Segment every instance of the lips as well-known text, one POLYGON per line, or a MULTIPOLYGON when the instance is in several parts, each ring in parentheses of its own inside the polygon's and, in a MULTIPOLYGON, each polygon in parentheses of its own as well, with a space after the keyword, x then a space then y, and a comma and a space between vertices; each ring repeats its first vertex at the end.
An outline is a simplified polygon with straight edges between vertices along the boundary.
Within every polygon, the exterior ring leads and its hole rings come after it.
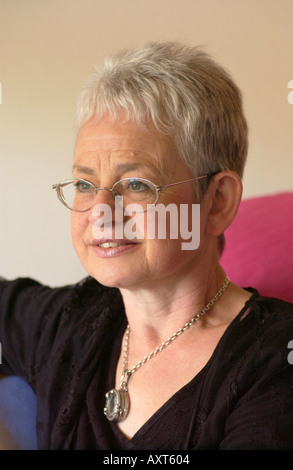
POLYGON ((127 245, 136 243, 135 241, 129 240, 125 240, 107 239, 97 240, 95 239, 92 244, 95 246, 99 246, 99 247, 107 249, 110 248, 114 248, 123 245, 127 245))
POLYGON ((136 250, 139 245, 136 241, 128 240, 122 239, 124 240, 110 239, 103 239, 99 240, 95 239, 92 243, 92 246, 95 254, 100 258, 108 258, 120 256, 129 253, 134 250, 136 250))

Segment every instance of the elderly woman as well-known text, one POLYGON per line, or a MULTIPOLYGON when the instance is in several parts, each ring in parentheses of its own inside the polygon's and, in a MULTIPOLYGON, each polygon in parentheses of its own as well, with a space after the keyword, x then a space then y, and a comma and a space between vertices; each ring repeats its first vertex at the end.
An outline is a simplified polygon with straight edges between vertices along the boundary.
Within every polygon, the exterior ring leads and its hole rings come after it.
POLYGON ((39 449, 280 449, 293 447, 293 395, 289 380, 293 370, 287 359, 287 345, 293 336, 293 305, 274 299, 263 298, 252 288, 242 289, 227 278, 219 262, 223 243, 223 234, 235 217, 242 194, 241 178, 247 152, 247 127, 243 112, 240 92, 228 74, 202 51, 175 43, 155 43, 138 50, 127 50, 107 60, 102 69, 95 72, 81 93, 78 110, 78 127, 72 177, 55 185, 59 199, 71 212, 72 237, 75 250, 89 277, 77 285, 51 289, 29 279, 1 282, 1 339, 3 354, 2 373, 22 375, 30 383, 38 398, 37 430, 39 449), (200 238, 196 247, 181 248, 186 239, 180 230, 174 237, 165 217, 166 236, 149 236, 146 223, 159 205, 163 207, 187 208, 185 221, 190 229, 195 207, 200 203, 200 216, 196 220, 200 238), (131 231, 125 227, 136 218, 131 231))

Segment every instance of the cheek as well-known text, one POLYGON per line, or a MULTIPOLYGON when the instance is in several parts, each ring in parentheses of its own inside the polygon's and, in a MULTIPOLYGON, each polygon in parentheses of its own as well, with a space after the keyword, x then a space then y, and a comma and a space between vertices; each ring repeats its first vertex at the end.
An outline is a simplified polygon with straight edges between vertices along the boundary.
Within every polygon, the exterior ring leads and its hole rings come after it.
POLYGON ((82 249, 83 243, 83 236, 88 225, 88 218, 86 214, 81 214, 74 212, 72 212, 71 217, 71 233, 73 245, 76 251, 78 252, 82 249))
POLYGON ((146 244, 146 258, 148 262, 149 266, 157 272, 159 271, 163 273, 170 274, 177 270, 181 265, 184 261, 186 257, 186 253, 182 252, 181 248, 181 244, 180 240, 148 240, 146 244))

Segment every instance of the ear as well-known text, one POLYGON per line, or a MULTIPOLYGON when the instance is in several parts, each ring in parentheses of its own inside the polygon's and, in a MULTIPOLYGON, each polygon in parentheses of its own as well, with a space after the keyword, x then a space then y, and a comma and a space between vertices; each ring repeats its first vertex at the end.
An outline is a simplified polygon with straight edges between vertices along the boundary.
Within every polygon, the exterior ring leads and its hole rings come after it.
POLYGON ((239 176, 234 171, 227 170, 219 173, 214 176, 211 181, 206 195, 207 197, 207 208, 206 231, 209 235, 218 236, 222 234, 232 222, 235 217, 241 200, 242 192, 242 182, 239 176))

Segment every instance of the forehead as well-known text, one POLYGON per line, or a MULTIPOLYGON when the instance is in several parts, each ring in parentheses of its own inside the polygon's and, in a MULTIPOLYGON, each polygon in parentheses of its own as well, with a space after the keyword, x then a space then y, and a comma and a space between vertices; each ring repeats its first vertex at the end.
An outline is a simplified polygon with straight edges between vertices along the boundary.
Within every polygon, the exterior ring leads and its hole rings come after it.
POLYGON ((133 162, 148 164, 163 168, 170 165, 170 160, 179 163, 180 159, 175 145, 170 137, 162 134, 151 125, 146 128, 142 128, 132 121, 118 120, 112 121, 110 118, 106 117, 98 121, 94 119, 92 119, 82 126, 77 137, 75 151, 75 164, 86 165, 104 164, 109 166, 129 162, 133 162))

